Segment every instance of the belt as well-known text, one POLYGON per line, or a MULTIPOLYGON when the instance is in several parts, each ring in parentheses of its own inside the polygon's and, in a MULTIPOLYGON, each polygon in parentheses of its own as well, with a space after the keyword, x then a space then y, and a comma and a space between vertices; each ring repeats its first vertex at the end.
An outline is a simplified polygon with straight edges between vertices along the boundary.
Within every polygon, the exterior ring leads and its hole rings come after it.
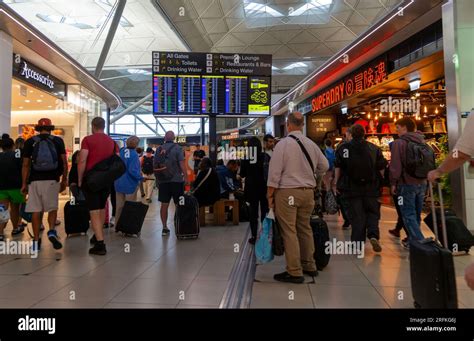
POLYGON ((300 187, 296 188, 278 188, 280 189, 284 189, 299 190, 314 190, 314 188, 312 187, 300 187))

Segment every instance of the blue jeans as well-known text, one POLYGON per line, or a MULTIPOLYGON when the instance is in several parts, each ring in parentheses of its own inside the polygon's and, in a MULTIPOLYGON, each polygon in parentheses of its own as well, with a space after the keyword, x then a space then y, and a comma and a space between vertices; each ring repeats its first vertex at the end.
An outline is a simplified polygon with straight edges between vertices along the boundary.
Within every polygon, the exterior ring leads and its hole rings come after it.
POLYGON ((420 226, 421 222, 421 214, 427 186, 426 184, 410 185, 406 184, 398 185, 397 193, 398 201, 399 199, 400 208, 405 226, 408 231, 408 238, 411 240, 420 240, 424 239, 420 226))

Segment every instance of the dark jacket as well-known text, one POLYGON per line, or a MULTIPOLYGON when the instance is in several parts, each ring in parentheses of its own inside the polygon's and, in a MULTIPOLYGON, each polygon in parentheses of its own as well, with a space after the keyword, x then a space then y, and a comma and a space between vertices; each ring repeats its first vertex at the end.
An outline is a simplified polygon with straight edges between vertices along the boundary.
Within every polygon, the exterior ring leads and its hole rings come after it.
POLYGON ((227 195, 231 192, 233 192, 238 189, 238 186, 236 186, 236 175, 225 166, 224 165, 220 165, 216 167, 216 171, 219 179, 220 185, 220 191, 221 197, 227 195))
POLYGON ((204 170, 200 170, 197 175, 196 179, 193 184, 192 188, 194 197, 198 200, 199 206, 209 206, 213 204, 220 199, 220 186, 219 179, 215 170, 213 168, 208 178, 201 184, 203 180, 208 173, 208 169, 204 170), (194 189, 200 184, 197 190, 194 189))
POLYGON ((364 140, 353 140, 350 142, 345 142, 338 147, 336 151, 336 159, 334 164, 336 168, 340 168, 341 174, 337 184, 337 187, 343 197, 349 198, 362 196, 371 197, 379 197, 383 179, 380 172, 386 168, 388 163, 379 147, 371 143, 364 140), (354 183, 350 178, 348 173, 351 166, 351 159, 352 153, 344 155, 345 150, 349 147, 359 148, 364 144, 368 147, 373 163, 374 180, 372 183, 362 184, 354 183))
POLYGON ((22 187, 22 160, 21 156, 17 157, 16 151, 8 151, 0 153, 0 190, 19 189, 22 187))
POLYGON ((267 188, 265 179, 264 158, 267 154, 261 153, 257 158, 253 164, 250 160, 243 160, 241 163, 240 176, 245 179, 245 186, 244 191, 245 199, 248 201, 253 198, 259 198, 262 194, 265 195, 267 188))
POLYGON ((411 177, 405 170, 406 158, 406 151, 408 143, 405 139, 413 142, 422 143, 424 142, 424 138, 422 134, 414 132, 411 132, 404 135, 403 138, 400 138, 394 141, 391 146, 391 152, 390 175, 390 181, 392 185, 407 184, 422 184, 426 183, 426 179, 419 179, 411 177))

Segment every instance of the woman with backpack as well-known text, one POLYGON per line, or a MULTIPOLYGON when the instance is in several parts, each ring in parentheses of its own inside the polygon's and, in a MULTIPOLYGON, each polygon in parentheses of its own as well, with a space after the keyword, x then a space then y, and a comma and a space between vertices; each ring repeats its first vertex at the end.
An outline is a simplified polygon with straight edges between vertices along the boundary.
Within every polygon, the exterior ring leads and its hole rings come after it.
POLYGON ((144 181, 143 179, 145 199, 147 203, 152 203, 152 198, 153 190, 155 185, 154 166, 153 161, 154 163, 154 152, 152 148, 148 147, 145 154, 141 158, 141 168, 143 175, 144 181))

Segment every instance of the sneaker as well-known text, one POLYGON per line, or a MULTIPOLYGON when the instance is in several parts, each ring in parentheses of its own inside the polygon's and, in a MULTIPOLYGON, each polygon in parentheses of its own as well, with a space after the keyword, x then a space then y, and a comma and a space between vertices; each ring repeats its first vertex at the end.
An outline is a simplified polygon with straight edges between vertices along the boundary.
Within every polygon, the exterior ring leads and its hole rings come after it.
POLYGON ((95 233, 90 240, 90 243, 91 245, 95 245, 97 242, 97 237, 96 239, 95 233))
POLYGON ((23 225, 19 225, 17 228, 13 229, 11 235, 12 233, 12 237, 13 236, 20 234, 24 232, 25 228, 23 225))
POLYGON ((371 238, 370 241, 371 244, 374 252, 378 252, 377 253, 382 251, 382 247, 380 245, 379 241, 375 238, 371 238))
POLYGON ((274 280, 282 282, 295 283, 299 284, 304 283, 304 276, 293 276, 289 274, 289 273, 285 271, 285 272, 277 274, 274 275, 274 280))
POLYGON ((28 224, 24 222, 20 222, 22 223, 19 223, 18 227, 25 228, 27 225, 28 224))
POLYGON ((89 249, 89 254, 98 255, 106 255, 106 253, 107 253, 105 244, 103 241, 99 241, 95 243, 93 247, 89 249))
POLYGON ((400 238, 400 230, 399 230, 395 228, 396 229, 392 229, 388 231, 390 235, 394 236, 392 237, 400 238))
POLYGON ((401 244, 404 249, 409 250, 409 243, 408 238, 404 238, 401 242, 401 244))
POLYGON ((256 238, 254 237, 252 237, 248 240, 249 244, 254 245, 255 245, 256 241, 256 238))
POLYGON ((170 230, 167 228, 163 228, 162 235, 162 236, 166 236, 170 235, 170 230))
POLYGON ((2 242, 6 239, 5 238, 3 234, 0 234, 0 242, 2 242))
POLYGON ((48 237, 49 241, 53 244, 54 249, 56 249, 57 250, 62 248, 62 246, 61 242, 60 242, 56 231, 55 230, 52 230, 48 231, 48 237))
POLYGON ((60 220, 56 220, 55 225, 55 226, 59 226, 61 223, 61 221, 60 220))
POLYGON ((313 277, 317 277, 319 273, 317 270, 311 271, 303 270, 303 274, 313 277))

